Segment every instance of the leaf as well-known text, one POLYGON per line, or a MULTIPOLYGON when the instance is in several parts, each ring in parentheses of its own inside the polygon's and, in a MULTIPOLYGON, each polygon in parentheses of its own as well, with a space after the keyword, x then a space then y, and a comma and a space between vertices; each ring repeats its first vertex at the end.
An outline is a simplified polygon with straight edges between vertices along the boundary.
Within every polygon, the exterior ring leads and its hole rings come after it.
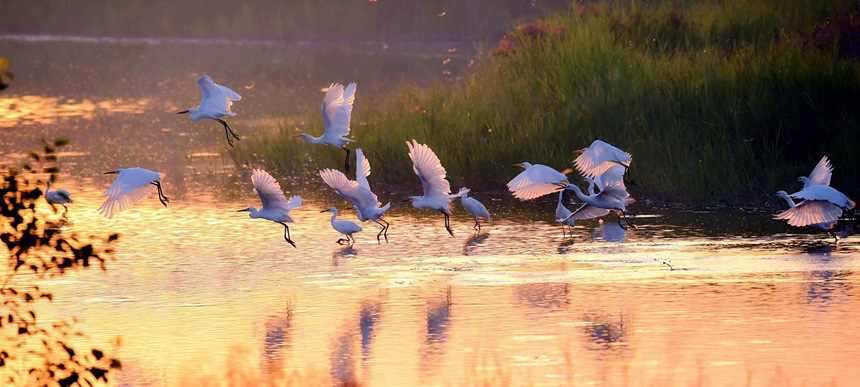
POLYGON ((95 368, 90 369, 90 373, 97 379, 100 379, 106 382, 107 380, 106 373, 107 375, 108 370, 94 367, 95 368))
POLYGON ((93 349, 92 352, 93 356, 97 359, 95 360, 101 360, 101 359, 103 356, 103 352, 97 349, 93 349))
POLYGON ((5 57, 0 57, 0 71, 1 71, 5 70, 8 66, 9 62, 8 61, 5 57))
POLYGON ((122 367, 120 360, 116 359, 112 359, 111 361, 110 368, 113 369, 121 369, 122 367))
POLYGON ((54 140, 54 146, 57 147, 65 146, 69 144, 70 142, 70 140, 68 138, 64 137, 59 137, 54 140))
POLYGON ((37 152, 31 151, 28 152, 28 157, 32 158, 33 160, 38 161, 40 160, 40 156, 37 152))

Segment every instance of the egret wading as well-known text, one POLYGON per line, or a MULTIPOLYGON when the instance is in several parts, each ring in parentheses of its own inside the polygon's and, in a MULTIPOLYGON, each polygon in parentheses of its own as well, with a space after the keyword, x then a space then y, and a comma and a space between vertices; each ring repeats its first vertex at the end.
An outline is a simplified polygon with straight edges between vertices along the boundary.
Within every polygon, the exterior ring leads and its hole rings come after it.
POLYGON ((626 216, 632 215, 625 207, 634 201, 629 195, 623 182, 623 171, 621 166, 617 166, 594 178, 587 177, 583 179, 589 183, 589 195, 584 195, 579 186, 568 184, 564 189, 573 191, 585 204, 566 218, 558 219, 558 221, 589 219, 606 215, 611 210, 618 212, 618 223, 623 229, 633 225, 628 222, 626 216), (595 193, 595 184, 600 191, 595 193), (623 217, 626 224, 620 223, 623 217))
MULTIPOLYGON (((632 156, 618 148, 600 140, 596 140, 588 147, 573 151, 580 154, 574 161, 576 168, 583 176, 593 178, 604 173, 614 166, 619 165, 623 166, 624 170, 623 176, 629 177, 629 168, 632 160, 632 156)), ((635 185, 631 180, 627 180, 632 184, 635 185)))
POLYGON ((420 144, 414 139, 410 142, 406 142, 409 149, 409 155, 413 163, 413 170, 420 179, 423 187, 423 196, 412 196, 404 201, 411 201, 414 207, 418 209, 425 208, 440 212, 444 215, 445 221, 445 228, 453 238, 453 231, 450 226, 451 200, 450 183, 445 179, 446 172, 439 159, 433 151, 425 144, 420 144))
POLYGON ((320 212, 333 212, 330 222, 333 228, 340 233, 345 235, 347 238, 339 238, 337 241, 338 244, 348 243, 355 243, 354 235, 352 234, 362 231, 362 228, 357 224, 351 221, 343 220, 336 220, 338 213, 337 208, 333 207, 320 212))
POLYGON ((528 162, 513 165, 526 169, 506 184, 510 192, 517 198, 521 200, 528 200, 563 190, 563 187, 570 183, 565 175, 573 171, 570 169, 566 169, 562 172, 541 164, 532 164, 528 162))
POLYGON ((68 203, 74 203, 70 196, 70 192, 64 189, 54 190, 52 191, 50 187, 51 183, 50 178, 47 182, 46 190, 44 195, 47 202, 52 205, 58 204, 64 206, 64 211, 62 216, 66 216, 68 212, 68 207, 65 205, 68 203))
POLYGON ((568 232, 572 237, 572 227, 575 223, 575 219, 569 216, 573 213, 569 209, 564 206, 563 201, 565 190, 559 191, 558 203, 556 208, 555 217, 557 222, 561 223, 563 233, 563 237, 565 237, 565 225, 568 232))
POLYGON ((184 114, 188 113, 191 120, 196 121, 206 118, 214 120, 220 123, 224 126, 226 139, 232 149, 233 145, 231 137, 240 140, 225 121, 220 118, 224 116, 234 116, 237 114, 230 111, 232 102, 241 100, 241 96, 232 90, 224 86, 214 83, 208 75, 202 75, 197 80, 202 96, 201 102, 197 109, 192 108, 178 112, 176 114, 184 114))
POLYGON ((252 182, 254 186, 253 192, 260 197, 262 203, 262 207, 259 211, 254 207, 250 207, 236 211, 238 212, 249 211, 249 218, 261 218, 269 220, 284 226, 284 239, 295 248, 296 244, 291 240, 287 223, 295 223, 289 214, 292 209, 301 205, 302 201, 301 197, 296 195, 287 200, 279 184, 271 175, 264 171, 259 169, 254 169, 252 175, 252 182))
POLYGON ((356 83, 352 82, 345 88, 339 84, 332 84, 327 91, 322 106, 322 115, 324 123, 324 134, 319 137, 314 137, 308 134, 304 133, 292 136, 301 138, 314 144, 327 144, 342 149, 346 152, 345 165, 345 172, 349 172, 350 168, 349 162, 350 152, 346 145, 354 140, 346 137, 350 132, 350 121, 355 95, 356 87, 356 83))
POLYGON ((786 219, 790 225, 799 227, 806 226, 810 226, 818 228, 829 233, 838 244, 838 237, 832 230, 842 212, 839 207, 827 201, 813 200, 812 201, 804 200, 799 203, 795 203, 786 191, 781 191, 776 192, 776 196, 783 198, 789 206, 789 209, 778 215, 773 219, 786 219), (786 214, 789 210, 791 213, 786 214))
POLYGON ((99 207, 99 213, 108 218, 112 218, 117 213, 125 210, 148 195, 157 188, 159 201, 166 207, 170 200, 163 193, 161 183, 161 178, 160 173, 141 168, 129 168, 106 172, 104 174, 117 174, 117 178, 103 194, 109 198, 99 207))
POLYGON ((356 209, 359 221, 364 222, 371 220, 383 227, 377 235, 378 240, 384 236, 387 240, 387 232, 390 224, 381 217, 390 207, 390 202, 382 206, 376 195, 372 192, 367 178, 370 174, 370 162, 363 156, 363 151, 359 147, 356 151, 356 159, 358 166, 356 174, 356 181, 349 180, 341 171, 330 169, 320 170, 320 175, 324 182, 332 188, 342 197, 354 205, 346 209, 356 209))
POLYGON ((481 227, 479 220, 481 218, 489 219, 490 215, 484 205, 477 200, 468 196, 470 189, 462 187, 457 195, 450 195, 454 198, 459 197, 461 200, 461 204, 466 211, 475 218, 475 224, 473 228, 480 231, 481 227))

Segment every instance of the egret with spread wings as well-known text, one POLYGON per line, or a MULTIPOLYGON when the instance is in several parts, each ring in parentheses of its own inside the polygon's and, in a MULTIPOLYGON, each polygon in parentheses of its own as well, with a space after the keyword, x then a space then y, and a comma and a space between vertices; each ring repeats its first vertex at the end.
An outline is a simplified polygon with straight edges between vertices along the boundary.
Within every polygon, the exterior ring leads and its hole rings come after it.
POLYGON ((354 140, 346 137, 350 132, 350 121, 355 97, 356 83, 352 82, 345 88, 339 84, 332 84, 327 91, 322 106, 322 114, 325 127, 323 136, 318 137, 314 137, 308 134, 302 133, 291 137, 299 137, 314 144, 327 144, 342 149, 346 152, 345 167, 345 172, 349 172, 350 168, 349 163, 350 151, 346 145, 354 140))
POLYGON ((197 80, 202 96, 201 102, 198 108, 192 108, 178 112, 176 114, 184 114, 188 113, 191 120, 196 121, 206 118, 214 120, 224 125, 226 140, 232 149, 233 143, 231 138, 240 139, 224 120, 220 118, 224 116, 235 116, 236 114, 230 110, 233 101, 237 101, 241 100, 241 96, 234 91, 224 86, 216 84, 208 75, 202 75, 197 80))
POLYGON ((99 207, 99 213, 108 218, 112 218, 116 213, 121 212, 150 194, 154 190, 157 188, 160 202, 166 207, 170 200, 163 193, 161 183, 161 178, 160 173, 141 168, 126 168, 104 173, 106 174, 117 174, 117 178, 103 194, 109 198, 99 207))
POLYGON ((370 220, 380 225, 382 229, 377 236, 378 241, 383 236, 387 239, 387 232, 390 225, 382 216, 390 207, 390 202, 382 206, 377 197, 371 190, 367 177, 370 175, 370 162, 363 156, 363 152, 360 148, 356 150, 356 157, 359 170, 357 172, 355 181, 348 179, 341 171, 330 169, 325 169, 320 171, 320 175, 324 182, 336 191, 339 195, 353 204, 352 208, 356 209, 358 218, 362 223, 370 220))
POLYGON ((254 186, 253 192, 260 197, 262 203, 262 207, 259 211, 254 207, 249 207, 236 212, 246 211, 250 212, 249 217, 267 219, 285 226, 284 239, 294 247, 297 245, 291 240, 289 232, 289 227, 286 223, 295 223, 290 216, 290 211, 302 204, 302 200, 300 196, 296 195, 287 200, 279 184, 271 175, 264 171, 259 169, 254 169, 252 175, 252 182, 254 186))
POLYGON ((425 208, 441 212, 445 218, 445 228, 453 238, 453 231, 450 226, 450 217, 451 211, 450 207, 451 197, 450 184, 446 179, 446 172, 439 159, 433 151, 425 144, 420 144, 414 139, 410 142, 406 142, 409 149, 409 155, 413 163, 413 170, 420 179, 422 183, 423 191, 423 196, 411 196, 407 201, 411 200, 414 207, 419 209, 425 208))

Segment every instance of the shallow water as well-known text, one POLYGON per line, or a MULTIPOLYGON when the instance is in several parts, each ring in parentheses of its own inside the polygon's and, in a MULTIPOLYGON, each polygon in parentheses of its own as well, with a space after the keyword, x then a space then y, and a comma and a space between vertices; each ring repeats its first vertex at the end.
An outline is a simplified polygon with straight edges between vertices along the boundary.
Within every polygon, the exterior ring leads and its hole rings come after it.
MULTIPOLYGON (((0 41, 13 64, 22 63, 11 89, 0 96, 0 153, 5 163, 14 163, 43 136, 69 136, 73 143, 61 156, 62 176, 58 185, 74 192, 67 229, 88 234, 121 234, 108 270, 75 272, 40 284, 55 293, 55 301, 40 312, 43 319, 78 317, 88 343, 100 347, 120 335, 121 385, 184 385, 203 382, 254 384, 270 381, 314 384, 353 381, 374 385, 462 384, 607 385, 850 385, 860 377, 860 304, 858 300, 860 249, 856 236, 846 236, 836 245, 831 238, 771 221, 769 213, 730 211, 696 212, 651 208, 643 197, 630 208, 638 214, 635 230, 623 231, 612 218, 576 226, 573 237, 563 238, 561 228, 553 222, 554 197, 524 206, 509 199, 473 190, 494 215, 479 234, 456 203, 453 238, 444 231, 441 216, 412 209, 384 190, 380 197, 391 201, 389 241, 376 242, 377 225, 366 222, 355 246, 339 246, 324 209, 345 202, 279 178, 289 193, 306 196, 289 229, 298 249, 284 243, 282 226, 234 211, 257 203, 245 171, 236 170, 225 151, 222 134, 215 123, 193 123, 172 113, 199 101, 194 80, 201 68, 222 83, 244 89, 231 124, 237 131, 270 130, 283 118, 319 103, 321 84, 359 79, 359 92, 384 94, 406 79, 423 83, 447 70, 446 50, 411 56, 376 56, 354 51, 338 62, 333 53, 268 47, 240 47, 220 63, 224 48, 207 45, 96 44, 0 41), (96 211, 112 178, 99 172, 135 165, 162 171, 170 207, 166 209, 152 196, 108 221, 96 211), (64 61, 38 61, 39 55, 58 50, 67 55, 64 61), (118 66, 99 67, 94 58, 120 60, 118 66), (125 76, 129 70, 147 75, 125 76)), ((470 58, 458 58, 462 70, 470 58)))

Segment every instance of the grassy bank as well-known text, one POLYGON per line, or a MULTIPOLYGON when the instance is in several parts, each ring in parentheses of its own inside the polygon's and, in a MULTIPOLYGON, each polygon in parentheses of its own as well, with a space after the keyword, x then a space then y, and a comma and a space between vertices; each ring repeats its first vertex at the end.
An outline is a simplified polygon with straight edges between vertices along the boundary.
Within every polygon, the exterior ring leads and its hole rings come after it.
MULTIPOLYGON (((630 3, 576 5, 568 11, 546 15, 544 23, 514 30, 502 45, 487 48, 474 73, 452 83, 439 83, 425 89, 407 88, 381 101, 361 100, 354 113, 355 146, 363 148, 374 165, 374 181, 393 183, 414 180, 404 142, 412 138, 428 143, 440 157, 453 185, 500 189, 519 171, 510 164, 525 161, 547 164, 560 169, 571 165, 575 151, 600 138, 634 154, 632 173, 642 195, 682 202, 735 202, 761 198, 779 189, 794 190, 796 177, 807 174, 824 153, 831 157, 836 169, 832 183, 856 199, 860 185, 856 178, 860 163, 856 144, 860 143, 860 62, 846 42, 857 38, 859 13, 851 20, 848 15, 860 7, 857 1, 747 1, 694 1, 665 5, 630 3)), ((238 162, 279 168, 287 175, 342 165, 342 152, 289 140, 295 128, 311 130, 311 126, 285 122, 280 131, 245 140, 233 155, 238 162)), ((318 133, 318 112, 313 110, 301 122, 312 122, 318 133)))

